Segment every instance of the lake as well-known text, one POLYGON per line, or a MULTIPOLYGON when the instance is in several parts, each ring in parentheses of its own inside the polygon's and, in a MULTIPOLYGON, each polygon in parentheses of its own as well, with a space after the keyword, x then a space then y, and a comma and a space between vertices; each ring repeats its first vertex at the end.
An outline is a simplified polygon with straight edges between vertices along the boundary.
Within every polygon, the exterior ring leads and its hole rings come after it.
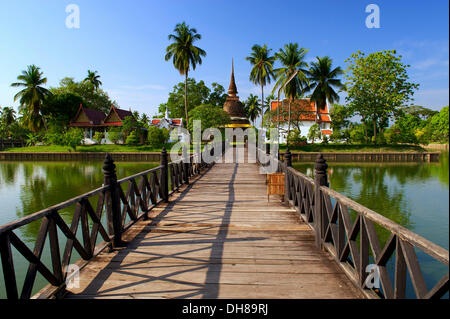
MULTIPOLYGON (((449 249, 449 152, 441 154, 440 163, 329 163, 329 177, 330 187, 445 248, 449 249)), ((0 162, 0 225, 7 223, 99 187, 103 184, 102 162, 0 162)), ((419 254, 427 283, 433 283, 449 269, 436 263, 432 258, 419 254)), ((159 165, 155 163, 140 163, 118 162, 117 167, 118 179, 159 165)), ((30 223, 14 232, 32 248, 39 229, 39 223, 30 223)), ((16 272, 19 278, 27 271, 25 260, 14 253, 16 272)), ((313 176, 313 163, 294 163, 294 167, 309 176, 313 176)), ((47 283, 39 274, 33 291, 36 292, 47 283)), ((70 223, 73 207, 61 212, 63 219, 70 223)), ((5 297, 3 278, 0 265, 0 299, 5 297)), ((41 259, 51 268, 50 258, 45 249, 41 259)), ((72 262, 79 258, 75 251, 72 262)), ((408 286, 408 297, 413 291, 408 286)))
MULTIPOLYGON (((390 219, 448 250, 449 246, 449 152, 441 154, 439 163, 337 163, 329 162, 328 176, 331 188, 390 219)), ((447 272, 448 268, 416 249, 428 289, 447 272)), ((313 177, 314 165, 310 163, 293 163, 295 168, 306 175, 313 177)), ((380 241, 383 245, 388 237, 387 232, 380 234, 380 241)), ((407 286, 407 296, 412 297, 414 294, 412 288, 407 286)), ((391 263, 388 267, 393 268, 391 263)))

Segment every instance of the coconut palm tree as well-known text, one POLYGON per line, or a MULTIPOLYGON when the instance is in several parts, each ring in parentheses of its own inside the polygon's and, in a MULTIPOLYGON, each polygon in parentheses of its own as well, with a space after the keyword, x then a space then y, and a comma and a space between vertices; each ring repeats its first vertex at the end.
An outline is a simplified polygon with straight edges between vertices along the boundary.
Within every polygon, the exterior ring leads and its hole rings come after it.
POLYGON ((16 120, 16 112, 13 108, 9 107, 4 107, 0 112, 1 116, 0 117, 2 124, 6 125, 4 126, 9 126, 15 122, 16 120))
POLYGON ((340 67, 332 68, 332 60, 327 56, 321 58, 317 57, 317 61, 310 64, 310 68, 307 73, 309 81, 309 85, 308 90, 313 90, 311 96, 311 100, 316 102, 316 112, 324 109, 327 102, 332 103, 339 102, 339 97, 334 88, 343 89, 345 88, 338 76, 343 74, 343 71, 340 67))
MULTIPOLYGON (((261 86, 261 101, 264 102, 264 91, 263 89, 266 84, 270 84, 271 80, 275 77, 273 67, 275 60, 275 56, 270 56, 271 49, 267 49, 267 45, 261 46, 256 44, 253 45, 251 55, 245 59, 250 62, 253 67, 250 74, 250 80, 254 83, 261 86)), ((263 104, 261 107, 261 116, 263 116, 264 106, 263 104)))
POLYGON ((166 49, 165 61, 167 61, 171 59, 175 68, 179 71, 180 74, 185 76, 185 107, 186 127, 189 127, 187 92, 187 82, 190 69, 195 70, 197 65, 202 63, 201 57, 205 57, 206 53, 204 50, 194 45, 195 42, 201 39, 201 35, 197 33, 196 28, 191 28, 184 22, 176 24, 174 31, 174 34, 169 34, 168 39, 173 41, 166 49))
POLYGON ((284 86, 283 92, 288 100, 288 135, 289 137, 291 122, 291 102, 297 97, 302 95, 308 86, 307 70, 308 64, 304 60, 308 50, 300 46, 296 43, 289 43, 284 46, 284 49, 280 49, 275 55, 276 59, 283 65, 281 67, 275 70, 277 81, 273 90, 272 95, 279 88, 284 86), (290 79, 296 72, 297 72, 294 78, 290 79))
POLYGON ((245 103, 245 112, 247 116, 253 123, 253 125, 256 119, 257 119, 261 112, 260 101, 259 101, 257 96, 253 94, 250 94, 245 103))
POLYGON ((14 97, 14 101, 20 99, 20 104, 19 110, 23 115, 23 122, 31 131, 35 132, 39 130, 43 123, 45 125, 41 112, 41 107, 42 103, 47 96, 51 95, 50 91, 41 86, 47 83, 47 78, 44 78, 40 68, 35 65, 29 65, 26 70, 22 71, 22 74, 16 78, 21 82, 12 83, 11 87, 24 87, 24 89, 18 92, 14 97))
POLYGON ((95 71, 88 70, 88 74, 86 78, 83 80, 86 82, 90 82, 93 86, 96 91, 102 84, 103 83, 99 80, 101 76, 96 74, 99 72, 95 71))

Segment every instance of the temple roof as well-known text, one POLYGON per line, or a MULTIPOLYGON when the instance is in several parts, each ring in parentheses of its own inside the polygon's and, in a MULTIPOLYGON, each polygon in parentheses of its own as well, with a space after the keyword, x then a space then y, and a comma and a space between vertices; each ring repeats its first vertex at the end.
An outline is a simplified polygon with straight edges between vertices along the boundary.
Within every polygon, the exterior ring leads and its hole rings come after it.
POLYGON ((246 117, 243 103, 239 99, 237 95, 237 89, 235 81, 234 72, 234 64, 232 60, 232 66, 230 83, 228 91, 228 95, 224 104, 223 109, 231 116, 232 124, 236 122, 247 124, 248 120, 246 117))
POLYGON ((234 71, 234 63, 232 59, 232 65, 231 78, 229 87, 228 91, 228 95, 231 96, 236 96, 238 92, 237 89, 235 82, 234 71))

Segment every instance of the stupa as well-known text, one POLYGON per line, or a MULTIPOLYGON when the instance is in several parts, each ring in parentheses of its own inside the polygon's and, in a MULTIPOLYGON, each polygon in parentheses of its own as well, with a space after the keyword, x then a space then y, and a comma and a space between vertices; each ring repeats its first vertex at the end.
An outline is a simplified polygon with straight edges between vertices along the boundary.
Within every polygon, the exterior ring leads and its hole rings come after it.
POLYGON ((223 109, 230 115, 231 119, 231 123, 225 126, 226 127, 238 128, 239 127, 244 128, 251 127, 250 123, 248 119, 245 114, 243 102, 242 104, 239 99, 237 95, 238 91, 235 83, 234 70, 234 65, 232 60, 232 65, 231 78, 227 97, 223 109))

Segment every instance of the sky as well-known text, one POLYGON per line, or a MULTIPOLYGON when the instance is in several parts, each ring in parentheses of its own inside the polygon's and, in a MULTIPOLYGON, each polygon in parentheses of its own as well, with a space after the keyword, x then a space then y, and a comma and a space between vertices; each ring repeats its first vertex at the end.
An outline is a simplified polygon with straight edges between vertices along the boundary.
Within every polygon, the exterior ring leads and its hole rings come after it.
MULTIPOLYGON (((289 42, 297 42, 301 46, 309 49, 306 60, 311 63, 317 56, 329 55, 334 65, 346 68, 345 60, 358 50, 367 53, 394 49, 403 56, 402 61, 409 66, 410 80, 421 86, 414 96, 414 103, 437 110, 449 104, 449 4, 447 0, 420 1, 412 0, 327 0, 315 1, 293 0, 277 1, 189 0, 153 1, 135 0, 0 0, 0 106, 19 106, 13 99, 17 89, 9 86, 27 65, 37 64, 48 78, 47 87, 55 87, 63 77, 72 77, 79 81, 86 77, 88 69, 99 71, 105 92, 124 109, 132 109, 152 116, 157 114, 159 104, 164 103, 175 85, 185 79, 174 68, 172 63, 164 60, 165 50, 169 43, 168 37, 177 23, 184 21, 199 32, 203 38, 195 44, 205 50, 208 55, 190 76, 203 81, 209 86, 216 81, 227 89, 229 84, 232 57, 234 61, 236 82, 241 100, 245 100, 251 93, 259 95, 261 89, 249 81, 251 66, 245 59, 249 55, 254 44, 267 44, 273 54, 289 42), (366 27, 366 8, 371 3, 379 6, 380 28, 366 27), (68 15, 66 9, 69 4, 77 5, 80 13, 79 28, 67 28, 66 23, 68 15)), ((265 88, 265 96, 272 90, 273 83, 265 88)), ((342 93, 340 103, 346 103, 342 93)))

